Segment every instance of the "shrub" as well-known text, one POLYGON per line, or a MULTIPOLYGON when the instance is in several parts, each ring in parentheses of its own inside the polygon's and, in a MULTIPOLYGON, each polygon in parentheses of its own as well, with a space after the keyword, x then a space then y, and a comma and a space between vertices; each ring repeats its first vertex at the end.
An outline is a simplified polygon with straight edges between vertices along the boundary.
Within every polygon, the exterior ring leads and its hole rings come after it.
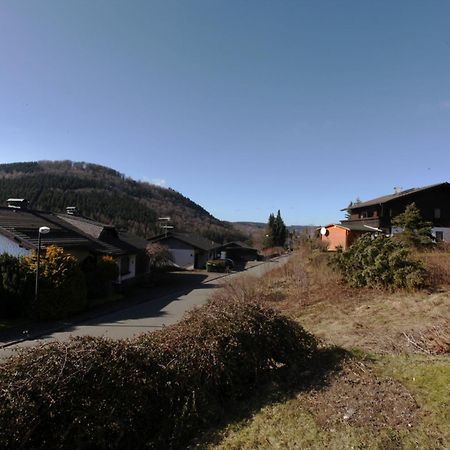
MULTIPOLYGON (((41 319, 57 319, 66 317, 76 312, 83 310, 86 306, 86 290, 85 279, 76 258, 64 252, 63 249, 55 246, 49 246, 41 257, 40 264, 39 297, 37 303, 33 305, 32 311, 33 317, 41 319)), ((36 268, 36 255, 34 252, 32 256, 23 258, 23 261, 28 270, 35 274, 36 268)))
POLYGON ((172 255, 169 250, 169 248, 159 243, 152 243, 147 245, 146 250, 146 254, 148 258, 151 269, 161 269, 166 267, 172 265, 172 255))
POLYGON ((332 262, 347 283, 354 287, 363 287, 397 289, 401 288, 414 289, 423 287, 425 283, 425 271, 422 264, 418 261, 411 259, 408 247, 400 241, 382 236, 373 237, 366 234, 353 243, 347 251, 338 251, 333 257, 332 262))
POLYGON ((228 267, 225 260, 218 259, 216 260, 209 260, 206 264, 206 270, 209 272, 224 272, 226 271, 228 267))
POLYGON ((5 448, 172 448, 183 446, 199 427, 219 418, 229 401, 248 396, 254 387, 282 365, 305 367, 316 350, 316 340, 296 323, 255 302, 215 300, 205 307, 195 311, 177 325, 127 341, 113 341, 102 338, 77 338, 65 343, 56 342, 37 348, 26 350, 5 362, 0 373, 0 447, 5 448))
POLYGON ((418 256, 423 262, 428 275, 427 281, 430 286, 435 289, 443 288, 441 287, 450 285, 450 252, 444 248, 444 252, 439 250, 420 253, 418 256))
POLYGON ((86 282, 87 296, 89 299, 106 297, 112 293, 112 282, 118 278, 119 272, 118 266, 111 256, 103 256, 98 261, 88 258, 83 262, 82 267, 86 282))
POLYGON ((28 300, 32 298, 33 294, 33 278, 31 273, 24 267, 19 258, 3 253, 0 257, 0 317, 9 317, 7 318, 17 317, 24 314, 28 300))

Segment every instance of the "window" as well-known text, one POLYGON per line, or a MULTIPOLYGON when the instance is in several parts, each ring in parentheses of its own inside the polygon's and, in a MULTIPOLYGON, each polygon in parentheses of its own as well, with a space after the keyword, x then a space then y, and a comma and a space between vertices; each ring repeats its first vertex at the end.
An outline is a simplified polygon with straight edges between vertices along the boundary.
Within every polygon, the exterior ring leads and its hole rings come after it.
POLYGON ((441 212, 440 208, 435 208, 434 211, 434 218, 436 219, 440 219, 441 217, 441 212))
POLYGON ((121 275, 125 275, 130 273, 130 260, 129 256, 124 256, 121 258, 120 271, 121 275))
POLYGON ((436 242, 442 242, 443 240, 443 231, 436 231, 435 234, 436 242))

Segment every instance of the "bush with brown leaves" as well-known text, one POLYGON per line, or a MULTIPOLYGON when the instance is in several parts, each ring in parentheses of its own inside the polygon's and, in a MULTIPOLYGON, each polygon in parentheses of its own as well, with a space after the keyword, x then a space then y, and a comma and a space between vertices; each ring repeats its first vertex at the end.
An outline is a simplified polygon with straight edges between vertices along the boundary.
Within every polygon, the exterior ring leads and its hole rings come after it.
POLYGON ((317 348, 316 340, 296 323, 255 301, 216 299, 206 306, 193 312, 177 325, 130 340, 113 341, 102 338, 77 338, 65 343, 57 342, 22 352, 4 363, 0 373, 0 448, 175 448, 183 446, 194 434, 198 428, 219 418, 229 402, 235 399, 244 398, 260 383, 281 367, 290 366, 306 367, 317 348))

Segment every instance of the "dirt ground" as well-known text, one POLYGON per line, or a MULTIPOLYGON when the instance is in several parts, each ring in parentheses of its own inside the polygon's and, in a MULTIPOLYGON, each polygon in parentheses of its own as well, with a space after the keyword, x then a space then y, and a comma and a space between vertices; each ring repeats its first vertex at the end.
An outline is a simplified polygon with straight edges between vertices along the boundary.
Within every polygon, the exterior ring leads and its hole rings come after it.
MULTIPOLYGON (((432 289, 416 292, 393 292, 369 289, 354 289, 344 285, 328 264, 327 254, 300 254, 283 267, 273 271, 260 280, 247 280, 241 285, 230 286, 226 295, 245 296, 256 296, 300 323, 303 327, 319 338, 323 349, 340 349, 348 355, 337 370, 332 370, 317 386, 300 384, 294 396, 271 401, 250 407, 246 417, 235 422, 231 419, 227 425, 211 435, 196 448, 220 449, 345 449, 349 448, 380 449, 450 449, 450 389, 450 294, 448 270, 443 262, 450 259, 426 255, 440 270, 434 278, 432 289)), ((313 381, 316 373, 305 374, 313 381)))
POLYGON ((354 361, 348 361, 338 375, 333 377, 326 389, 321 389, 299 394, 299 398, 304 406, 314 417, 318 424, 326 429, 331 430, 338 424, 347 423, 353 426, 375 429, 381 429, 387 427, 411 427, 415 425, 419 409, 417 402, 403 385, 394 379, 380 377, 375 374, 370 364, 354 361), (391 405, 390 409, 385 407, 391 405))

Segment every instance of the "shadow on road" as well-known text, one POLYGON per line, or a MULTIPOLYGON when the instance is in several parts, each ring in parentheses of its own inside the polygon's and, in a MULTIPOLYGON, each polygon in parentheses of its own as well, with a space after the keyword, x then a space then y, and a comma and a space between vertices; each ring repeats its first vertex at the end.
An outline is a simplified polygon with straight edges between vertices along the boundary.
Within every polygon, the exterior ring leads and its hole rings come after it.
MULTIPOLYGON (((126 299, 101 305, 65 321, 52 321, 38 322, 28 325, 26 330, 21 328, 6 330, 0 333, 0 345, 19 340, 32 340, 37 338, 44 339, 56 332, 63 331, 69 333, 79 326, 94 326, 106 323, 110 326, 125 327, 132 327, 134 324, 122 324, 121 321, 163 317, 167 314, 162 310, 169 304, 197 289, 211 289, 218 286, 212 283, 202 284, 209 276, 203 273, 181 272, 172 272, 165 275, 159 285, 151 287, 130 287, 126 294, 126 299)), ((160 326, 149 326, 148 328, 160 328, 160 326)))

